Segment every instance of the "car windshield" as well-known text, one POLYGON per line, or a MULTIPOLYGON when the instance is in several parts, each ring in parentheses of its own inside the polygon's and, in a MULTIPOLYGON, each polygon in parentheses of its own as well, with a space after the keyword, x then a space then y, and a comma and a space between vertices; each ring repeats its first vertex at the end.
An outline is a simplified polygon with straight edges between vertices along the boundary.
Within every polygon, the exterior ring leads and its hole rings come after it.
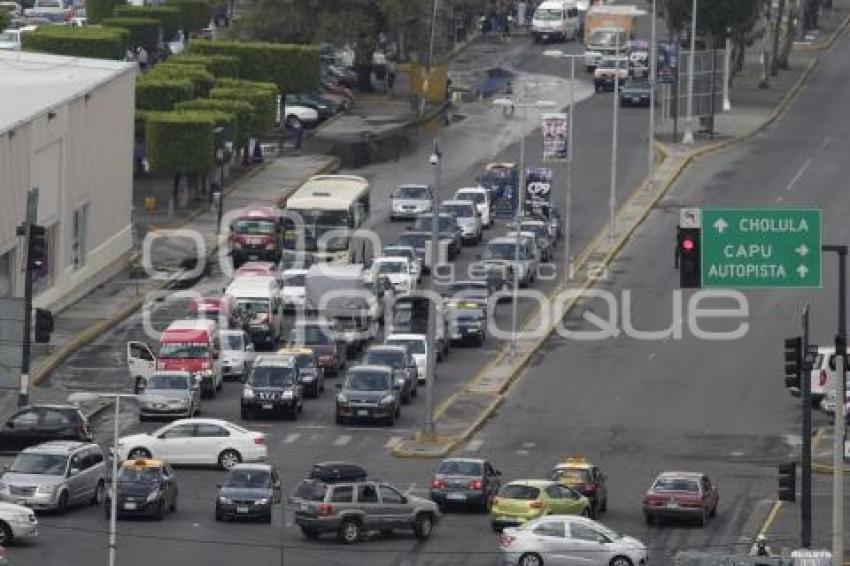
POLYGON ((263 314, 269 312, 269 300, 243 300, 238 301, 236 305, 236 311, 243 315, 252 314, 263 314))
POLYGON ((239 234, 256 235, 265 235, 274 234, 276 230, 276 223, 271 221, 263 220, 238 220, 234 226, 234 231, 239 234))
POLYGON ((450 213, 459 218, 469 218, 474 215, 472 205, 451 204, 441 205, 441 211, 450 213))
POLYGON ((127 466, 120 469, 118 476, 119 483, 128 484, 151 484, 156 483, 160 480, 161 474, 160 469, 155 467, 133 467, 127 466))
POLYGON ((346 389, 360 391, 385 391, 391 389, 390 377, 383 373, 354 372, 347 376, 344 388, 346 389))
MULTIPOLYGON (((514 260, 517 255, 517 244, 513 243, 490 243, 485 252, 485 259, 491 259, 514 260)), ((520 249, 520 258, 522 258, 522 254, 520 249)))
MULTIPOLYGON (((345 228, 349 227, 349 216, 347 211, 333 210, 288 210, 289 213, 300 215, 305 227, 310 227, 315 226, 323 228, 345 228)), ((287 219, 284 225, 291 229, 294 228, 292 219, 287 219)))
POLYGON ((424 234, 420 235, 411 234, 409 235, 402 235, 398 240, 398 244, 403 245, 410 246, 416 249, 423 249, 426 247, 426 243, 429 239, 429 236, 424 234))
POLYGON ((294 357, 296 367, 303 369, 307 368, 311 368, 315 365, 313 356, 309 354, 301 354, 294 357))
POLYGON ((404 355, 395 352, 383 351, 368 351, 365 356, 363 362, 364 364, 373 365, 382 365, 389 366, 393 368, 404 368, 404 355))
POLYGON ((42 8, 61 8, 61 3, 56 0, 38 0, 35 6, 42 8))
POLYGON ((628 61, 623 59, 602 59, 598 66, 600 68, 606 69, 617 68, 622 69, 626 69, 628 65, 628 61))
POLYGON ((659 478, 655 483, 652 488, 653 491, 675 491, 697 493, 699 492, 699 486, 697 481, 695 480, 676 478, 659 478))
POLYGON ((625 88, 642 89, 649 89, 650 87, 649 82, 645 80, 639 79, 628 79, 625 83, 625 88))
POLYGON ((615 33, 611 31, 595 31, 591 36, 589 43, 594 44, 602 44, 606 45, 611 44, 615 44, 615 33))
POLYGON ((185 375, 171 375, 155 374, 147 380, 146 389, 161 390, 186 390, 190 388, 189 380, 189 376, 185 375))
POLYGON ((209 351, 207 344, 199 343, 167 342, 160 345, 159 358, 178 359, 198 359, 208 357, 209 351))
POLYGON ((304 287, 306 279, 306 274, 295 274, 293 275, 285 275, 283 281, 284 287, 304 287))
POLYGON ((270 475, 265 470, 232 470, 229 475, 224 485, 231 488, 244 488, 255 489, 268 488, 270 485, 270 475))
POLYGON ((295 374, 294 368, 290 367, 274 366, 254 366, 247 383, 255 387, 285 387, 294 385, 295 374))
POLYGON ((426 349, 425 343, 423 340, 413 339, 406 340, 404 339, 390 339, 386 340, 386 345, 396 345, 407 346, 412 354, 426 354, 426 349))
POLYGON ((242 334, 226 334, 221 336, 222 348, 223 350, 232 351, 240 351, 244 349, 244 343, 242 334))
POLYGON ((377 273, 388 274, 395 274, 404 273, 404 269, 405 265, 403 262, 393 261, 395 262, 386 261, 382 261, 377 263, 377 273))
POLYGON ((482 464, 478 462, 447 460, 440 464, 436 471, 437 474, 450 475, 475 476, 482 476, 482 464))
POLYGON ((484 319, 483 313, 479 310, 471 309, 461 309, 454 311, 453 316, 454 320, 473 321, 479 321, 484 319))
POLYGON ((541 20, 559 20, 563 18, 563 10, 558 9, 540 8, 534 12, 534 17, 541 20))
POLYGON ((561 468, 553 470, 550 479, 570 483, 586 483, 591 480, 589 470, 576 468, 561 468))
POLYGON ((393 194, 394 198, 407 199, 425 199, 429 198, 428 189, 422 186, 402 186, 397 188, 393 194))
POLYGON ((449 286, 448 289, 451 294, 461 293, 467 291, 474 291, 482 293, 487 293, 487 286, 488 285, 476 282, 468 281, 466 282, 456 282, 449 286))
POLYGON ((68 457, 63 455, 47 454, 21 453, 15 459, 9 471, 13 473, 48 475, 63 475, 65 474, 68 457))
MULTIPOLYGON (((455 219, 450 216, 446 216, 440 215, 438 223, 438 230, 441 232, 451 232, 455 230, 455 219)), ((414 230, 431 231, 432 215, 421 215, 416 218, 414 225, 414 230)))
POLYGON ((500 498, 520 500, 536 500, 539 496, 541 490, 537 487, 519 484, 508 484, 502 488, 499 494, 500 498))
POLYGON ((538 236, 546 234, 548 230, 545 224, 520 224, 520 231, 531 232, 538 236))
POLYGON ((290 338, 290 342, 297 343, 299 338, 302 339, 304 344, 314 344, 325 345, 333 343, 333 339, 329 328, 319 326, 312 325, 299 327, 291 331, 290 338))
POLYGON ((409 259, 413 258, 413 250, 406 247, 384 247, 382 254, 385 256, 392 256, 405 257, 409 259))
POLYGON ((472 202, 478 204, 485 202, 485 195, 480 192, 459 192, 456 196, 456 200, 460 200, 472 202))

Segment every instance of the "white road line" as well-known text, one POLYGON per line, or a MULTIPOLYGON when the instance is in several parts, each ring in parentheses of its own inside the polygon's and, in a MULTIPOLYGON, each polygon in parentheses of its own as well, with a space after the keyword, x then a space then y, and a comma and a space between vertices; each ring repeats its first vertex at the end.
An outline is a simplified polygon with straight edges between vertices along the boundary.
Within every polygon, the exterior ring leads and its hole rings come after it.
POLYGON ((291 444, 296 442, 301 437, 301 433, 291 433, 287 434, 283 441, 284 444, 291 444))
POLYGON ((329 428, 327 425, 300 425, 296 427, 299 429, 312 430, 323 430, 329 428))
POLYGON ((333 443, 334 446, 344 446, 348 444, 351 440, 353 438, 349 435, 340 435, 333 443))
POLYGON ((384 447, 388 449, 391 449, 398 445, 403 439, 402 437, 398 436, 393 436, 385 443, 384 447))
POLYGON ((478 450, 481 446, 483 442, 482 439, 474 438, 467 444, 464 450, 470 452, 474 452, 478 450))
POLYGON ((813 157, 808 157, 801 167, 785 188, 786 191, 791 191, 797 182, 811 165, 813 161, 813 157))
POLYGON ((528 455, 529 453, 529 451, 520 449, 521 450, 516 450, 516 454, 521 455, 528 455))

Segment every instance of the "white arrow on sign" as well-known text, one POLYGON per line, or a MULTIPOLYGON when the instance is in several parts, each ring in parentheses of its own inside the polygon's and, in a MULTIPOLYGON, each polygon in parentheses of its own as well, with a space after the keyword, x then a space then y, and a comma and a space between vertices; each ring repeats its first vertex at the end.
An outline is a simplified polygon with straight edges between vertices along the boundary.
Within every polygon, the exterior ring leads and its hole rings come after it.
POLYGON ((718 218, 713 225, 714 228, 722 235, 728 226, 728 223, 722 218, 718 218))
POLYGON ((795 251, 798 254, 802 257, 803 257, 807 256, 809 252, 809 248, 804 244, 802 244, 796 248, 795 251))
POLYGON ((805 278, 809 270, 805 265, 800 265, 796 270, 800 278, 805 278))

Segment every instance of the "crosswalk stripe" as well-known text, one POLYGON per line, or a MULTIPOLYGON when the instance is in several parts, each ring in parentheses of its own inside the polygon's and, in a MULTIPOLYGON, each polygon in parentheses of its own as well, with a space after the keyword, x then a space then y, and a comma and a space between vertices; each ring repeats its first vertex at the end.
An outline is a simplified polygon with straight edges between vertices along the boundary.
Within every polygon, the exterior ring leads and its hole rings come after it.
POLYGON ((393 436, 385 443, 384 447, 388 449, 391 449, 398 445, 402 440, 402 437, 397 436, 393 436))
POLYGON ((344 446, 348 444, 351 440, 353 438, 349 435, 341 435, 334 441, 333 445, 338 446, 344 446))
POLYGON ((481 446, 483 442, 482 439, 474 438, 466 445, 464 449, 465 451, 474 452, 478 450, 481 446))
POLYGON ((287 434, 283 441, 286 444, 291 444, 297 441, 301 437, 301 433, 289 433, 291 434, 287 434))

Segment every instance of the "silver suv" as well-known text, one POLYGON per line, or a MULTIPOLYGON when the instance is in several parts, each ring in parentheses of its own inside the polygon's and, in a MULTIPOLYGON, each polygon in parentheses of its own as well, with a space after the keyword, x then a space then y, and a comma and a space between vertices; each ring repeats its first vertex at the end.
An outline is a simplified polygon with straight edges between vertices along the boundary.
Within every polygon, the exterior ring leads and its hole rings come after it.
POLYGON ((295 520, 305 537, 313 539, 324 533, 335 533, 343 543, 354 544, 370 531, 391 532, 395 529, 411 530, 419 540, 428 540, 441 516, 436 504, 430 500, 404 494, 386 483, 370 480, 350 482, 328 483, 308 478, 300 483, 291 501, 295 510, 295 520))
POLYGON ((102 450, 97 444, 68 441, 52 441, 28 448, 18 455, 11 466, 0 478, 0 500, 19 504, 38 510, 52 509, 62 514, 70 505, 89 503, 93 505, 100 504, 104 499, 106 467, 102 450))

